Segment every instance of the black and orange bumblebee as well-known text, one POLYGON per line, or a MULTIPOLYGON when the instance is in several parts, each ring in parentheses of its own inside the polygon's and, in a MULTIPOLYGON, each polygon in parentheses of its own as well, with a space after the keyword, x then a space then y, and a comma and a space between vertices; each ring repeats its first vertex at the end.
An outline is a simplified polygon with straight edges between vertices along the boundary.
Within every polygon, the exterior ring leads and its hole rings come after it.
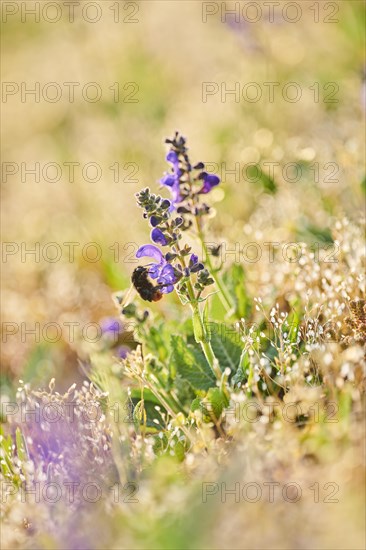
POLYGON ((146 301, 152 302, 156 302, 162 299, 163 295, 161 290, 165 285, 154 285, 149 278, 149 270, 145 267, 139 266, 133 271, 131 279, 134 287, 142 299, 146 301))

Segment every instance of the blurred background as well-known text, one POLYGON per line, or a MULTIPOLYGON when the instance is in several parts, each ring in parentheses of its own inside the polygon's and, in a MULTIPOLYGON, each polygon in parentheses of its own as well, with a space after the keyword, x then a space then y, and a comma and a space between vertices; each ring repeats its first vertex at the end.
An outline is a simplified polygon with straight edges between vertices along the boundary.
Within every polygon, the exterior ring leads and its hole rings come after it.
MULTIPOLYGON (((80 333, 84 327, 116 312, 110 295, 129 286, 137 247, 149 241, 149 230, 135 204, 134 194, 146 185, 157 191, 166 166, 164 140, 178 130, 187 137, 193 160, 208 162, 223 180, 211 197, 217 214, 209 228, 209 241, 233 243, 291 241, 331 243, 335 220, 345 217, 357 221, 362 214, 364 197, 363 149, 365 96, 364 47, 364 1, 298 3, 298 14, 284 1, 272 13, 260 2, 257 15, 247 2, 223 2, 175 1, 79 2, 73 15, 64 2, 2 2, 2 218, 3 222, 2 307, 2 381, 7 392, 12 393, 12 382, 20 377, 37 385, 55 376, 61 387, 70 385, 79 375, 77 356, 90 345, 80 333), (262 167, 258 178, 253 171, 254 164, 262 167)), ((253 295, 266 294, 266 284, 281 284, 266 257, 260 263, 247 265, 253 295)), ((174 297, 157 305, 167 317, 174 314, 174 297)))

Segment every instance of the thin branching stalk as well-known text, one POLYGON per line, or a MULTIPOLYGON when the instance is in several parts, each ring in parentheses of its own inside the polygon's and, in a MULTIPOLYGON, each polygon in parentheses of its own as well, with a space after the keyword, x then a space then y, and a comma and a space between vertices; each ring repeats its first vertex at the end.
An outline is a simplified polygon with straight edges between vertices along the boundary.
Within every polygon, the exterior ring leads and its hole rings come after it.
POLYGON ((215 269, 212 264, 209 252, 205 242, 203 232, 198 217, 195 218, 198 237, 200 241, 203 250, 205 254, 204 262, 205 262, 216 285, 219 290, 219 297, 227 313, 232 313, 233 308, 228 291, 226 287, 215 269))

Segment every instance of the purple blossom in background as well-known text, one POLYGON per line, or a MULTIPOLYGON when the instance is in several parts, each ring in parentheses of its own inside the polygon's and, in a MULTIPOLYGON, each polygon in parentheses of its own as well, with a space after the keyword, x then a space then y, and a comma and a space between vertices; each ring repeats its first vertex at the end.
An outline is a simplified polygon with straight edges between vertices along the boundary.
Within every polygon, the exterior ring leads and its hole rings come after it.
POLYGON ((129 347, 124 345, 120 345, 115 351, 115 355, 119 358, 122 359, 126 358, 127 354, 131 351, 129 347))
POLYGON ((175 274, 175 271, 172 265, 168 263, 160 250, 154 245, 147 244, 140 247, 136 254, 136 258, 147 257, 152 258, 156 261, 150 264, 149 274, 152 279, 156 279, 158 284, 165 285, 161 288, 161 292, 166 294, 171 293, 174 289, 174 285, 178 280, 175 274))
POLYGON ((50 493, 43 493, 42 503, 51 509, 50 517, 60 517, 59 512, 67 509, 67 514, 62 516, 62 521, 56 520, 47 524, 47 531, 55 540, 51 545, 56 548, 69 548, 73 550, 96 549, 101 547, 97 532, 100 527, 96 521, 83 530, 80 525, 83 517, 88 523, 87 509, 90 505, 79 487, 85 487, 89 484, 109 484, 117 472, 113 456, 111 452, 110 431, 107 421, 103 417, 100 400, 104 395, 96 391, 91 392, 83 385, 82 389, 70 393, 68 401, 58 394, 41 397, 30 394, 22 397, 17 415, 13 419, 13 429, 19 428, 26 442, 30 459, 34 465, 33 482, 41 485, 41 492, 48 475, 52 473, 52 480, 58 488, 59 497, 56 501, 50 498, 50 493), (70 485, 75 484, 71 493, 60 489, 70 485), (62 506, 58 510, 57 516, 53 516, 56 502, 62 506))
POLYGON ((122 331, 122 325, 120 320, 113 317, 109 317, 102 319, 100 324, 102 333, 104 335, 115 340, 116 341, 121 333, 122 331))

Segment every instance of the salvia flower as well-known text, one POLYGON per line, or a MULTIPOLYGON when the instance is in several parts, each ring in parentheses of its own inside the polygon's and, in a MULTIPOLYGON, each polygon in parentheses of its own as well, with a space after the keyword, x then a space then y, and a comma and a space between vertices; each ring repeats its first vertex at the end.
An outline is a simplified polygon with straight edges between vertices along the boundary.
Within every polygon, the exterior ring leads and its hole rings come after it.
POLYGON ((165 175, 160 181, 161 184, 167 186, 170 190, 172 197, 172 201, 171 210, 175 209, 177 203, 181 202, 182 196, 180 190, 180 178, 182 175, 182 171, 179 167, 179 158, 177 153, 173 150, 170 150, 166 157, 167 161, 172 164, 172 173, 165 174, 165 175))
POLYGON ((191 302, 201 299, 201 294, 205 287, 214 282, 196 254, 190 254, 191 249, 186 243, 183 247, 180 242, 183 236, 183 232, 192 226, 194 219, 199 232, 201 227, 203 217, 210 212, 210 207, 201 201, 201 195, 208 193, 221 182, 219 177, 204 171, 205 166, 203 162, 199 162, 193 166, 190 162, 185 138, 176 133, 174 138, 165 142, 169 144, 169 150, 166 156, 166 160, 171 166, 170 172, 165 174, 160 183, 170 190, 171 196, 170 200, 154 194, 147 188, 141 191, 136 195, 138 204, 143 210, 143 217, 148 220, 152 229, 150 234, 151 240, 154 244, 147 244, 140 247, 136 254, 137 258, 148 257, 154 259, 149 265, 148 276, 155 281, 164 294, 171 293, 176 283, 179 296, 191 302), (165 256, 156 245, 169 248, 165 256), (196 281, 197 294, 195 297, 192 285, 196 281), (191 282, 190 275, 196 275, 191 282))
POLYGON ((152 279, 156 280, 159 285, 162 285, 161 292, 165 294, 171 293, 174 289, 174 284, 179 280, 175 269, 166 259, 160 250, 160 249, 153 245, 148 244, 140 247, 135 255, 138 258, 147 257, 152 258, 156 261, 149 264, 149 275, 152 279))
POLYGON ((216 186, 220 183, 220 179, 217 175, 206 173, 208 172, 202 172, 200 175, 200 179, 204 180, 203 181, 203 185, 199 192, 199 194, 205 194, 209 193, 212 189, 212 188, 216 186))
POLYGON ((204 265, 202 263, 198 262, 198 256, 194 254, 192 254, 189 261, 189 268, 191 273, 195 273, 204 269, 204 265))
POLYGON ((164 246, 168 244, 168 241, 166 237, 162 231, 157 227, 156 227, 152 230, 151 235, 151 240, 157 244, 161 244, 159 245, 164 246))
MULTIPOLYGON (((207 194, 216 186, 220 183, 220 178, 216 175, 204 171, 205 165, 203 162, 199 162, 192 166, 188 154, 188 150, 186 146, 186 139, 176 132, 174 139, 167 139, 166 142, 170 147, 166 159, 171 165, 171 172, 165 174, 160 183, 166 187, 168 187, 172 197, 170 211, 176 210, 181 214, 189 214, 194 217, 201 217, 209 213, 209 207, 200 202, 200 195, 207 194)), ((192 223, 191 219, 184 219, 183 229, 188 229, 192 223)))

